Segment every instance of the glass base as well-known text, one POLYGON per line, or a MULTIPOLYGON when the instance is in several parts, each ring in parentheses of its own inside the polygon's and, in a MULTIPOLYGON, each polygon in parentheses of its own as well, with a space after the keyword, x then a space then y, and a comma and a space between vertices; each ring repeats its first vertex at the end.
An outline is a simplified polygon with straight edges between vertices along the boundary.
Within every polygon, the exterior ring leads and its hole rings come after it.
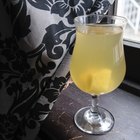
POLYGON ((98 112, 100 113, 94 112, 92 112, 90 111, 91 107, 89 106, 87 107, 81 108, 75 115, 74 117, 74 121, 77 127, 84 132, 88 133, 89 134, 97 134, 95 135, 105 134, 105 133, 110 131, 113 128, 115 120, 114 119, 113 115, 107 110, 101 107, 98 107, 98 112))

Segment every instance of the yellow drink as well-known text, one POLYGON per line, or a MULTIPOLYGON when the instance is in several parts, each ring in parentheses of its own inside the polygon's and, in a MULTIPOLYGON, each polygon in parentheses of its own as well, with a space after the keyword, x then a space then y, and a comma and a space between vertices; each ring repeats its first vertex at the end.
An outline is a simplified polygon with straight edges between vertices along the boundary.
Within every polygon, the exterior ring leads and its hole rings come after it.
POLYGON ((122 34, 123 30, 121 28, 114 26, 89 26, 91 25, 87 26, 78 27, 76 34, 76 42, 72 57, 70 66, 70 70, 72 78, 75 83, 81 90, 94 95, 104 94, 110 92, 118 87, 122 81, 124 77, 126 69, 125 68, 125 61, 123 49, 122 34))

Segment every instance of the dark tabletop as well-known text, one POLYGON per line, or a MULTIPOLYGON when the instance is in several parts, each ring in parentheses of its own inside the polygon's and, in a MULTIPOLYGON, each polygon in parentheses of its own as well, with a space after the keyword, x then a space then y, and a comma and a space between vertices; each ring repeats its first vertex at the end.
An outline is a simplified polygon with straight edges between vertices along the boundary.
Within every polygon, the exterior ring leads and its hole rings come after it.
POLYGON ((104 135, 97 135, 99 136, 86 134, 80 131, 75 125, 73 121, 73 117, 77 110, 85 106, 90 105, 91 101, 91 96, 82 92, 73 84, 72 84, 65 90, 62 93, 59 97, 54 106, 52 111, 47 118, 44 124, 43 123, 42 131, 48 135, 52 136, 52 139, 57 140, 140 140, 140 97, 134 95, 130 93, 118 88, 113 92, 109 94, 103 95, 99 97, 99 105, 109 110, 113 115, 115 119, 115 124, 113 129, 108 133, 104 135))

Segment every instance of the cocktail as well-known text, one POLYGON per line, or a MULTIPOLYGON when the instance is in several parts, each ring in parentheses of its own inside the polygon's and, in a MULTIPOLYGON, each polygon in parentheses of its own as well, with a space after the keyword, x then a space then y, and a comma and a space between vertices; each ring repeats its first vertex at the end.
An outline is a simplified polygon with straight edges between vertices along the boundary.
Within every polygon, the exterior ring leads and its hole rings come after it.
POLYGON ((74 120, 79 129, 87 133, 92 134, 103 134, 109 131, 113 128, 114 124, 114 118, 112 114, 106 109, 102 107, 98 106, 98 96, 105 94, 110 93, 114 90, 120 85, 124 78, 126 70, 125 59, 123 45, 123 34, 124 28, 127 22, 127 21, 124 17, 105 15, 100 15, 92 14, 90 15, 80 16, 75 18, 76 34, 76 40, 70 65, 70 70, 71 76, 74 82, 78 88, 92 96, 92 105, 80 109, 74 116, 74 120))

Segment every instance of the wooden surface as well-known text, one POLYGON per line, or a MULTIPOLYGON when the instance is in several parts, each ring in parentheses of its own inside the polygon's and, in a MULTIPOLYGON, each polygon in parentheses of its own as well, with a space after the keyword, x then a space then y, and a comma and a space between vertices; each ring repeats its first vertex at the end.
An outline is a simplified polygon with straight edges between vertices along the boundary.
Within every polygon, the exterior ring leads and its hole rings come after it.
POLYGON ((47 134, 48 135, 52 136, 52 140, 140 140, 140 97, 134 95, 124 91, 120 89, 117 89, 113 92, 109 94, 103 95, 99 97, 99 105, 109 110, 113 115, 115 119, 115 124, 113 130, 108 133, 104 135, 100 135, 98 136, 86 134, 80 131, 75 125, 73 121, 73 117, 77 110, 85 106, 90 105, 91 100, 91 96, 80 91, 76 86, 72 84, 66 90, 62 92, 54 106, 52 111, 49 115, 42 127, 42 132, 47 134))

